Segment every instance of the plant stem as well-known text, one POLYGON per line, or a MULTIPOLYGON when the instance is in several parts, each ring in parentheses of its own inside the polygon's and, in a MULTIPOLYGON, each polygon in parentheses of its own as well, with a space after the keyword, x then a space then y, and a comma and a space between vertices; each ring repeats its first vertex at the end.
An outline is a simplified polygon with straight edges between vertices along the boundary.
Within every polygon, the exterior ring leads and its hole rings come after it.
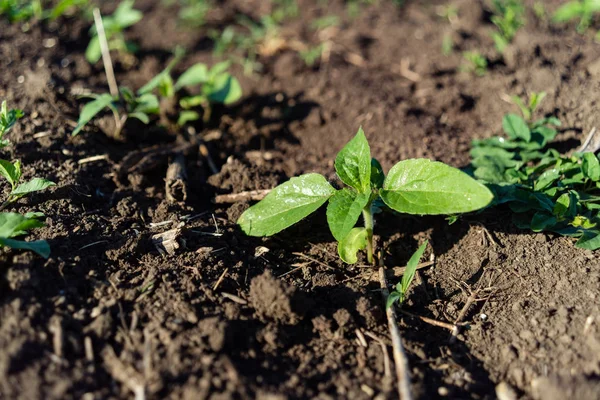
POLYGON ((374 263, 373 255, 374 251, 373 242, 373 233, 374 223, 373 216, 371 208, 372 203, 370 201, 362 211, 364 222, 364 226, 367 232, 367 259, 369 264, 373 265, 374 263))

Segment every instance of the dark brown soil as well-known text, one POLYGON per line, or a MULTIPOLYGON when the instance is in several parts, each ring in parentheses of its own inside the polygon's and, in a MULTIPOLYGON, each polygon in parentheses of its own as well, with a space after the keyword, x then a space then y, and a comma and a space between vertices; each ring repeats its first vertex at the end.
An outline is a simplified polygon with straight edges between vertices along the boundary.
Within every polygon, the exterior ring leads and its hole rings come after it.
MULTIPOLYGON (((45 213, 47 225, 32 236, 49 240, 53 254, 47 262, 32 254, 3 249, 0 258, 0 399, 86 399, 127 398, 144 393, 147 398, 376 399, 396 398, 396 383, 384 376, 384 356, 378 343, 367 337, 368 347, 362 347, 355 330, 369 331, 390 343, 376 278, 371 270, 341 263, 321 212, 272 239, 246 238, 234 223, 249 203, 215 206, 211 201, 215 194, 270 188, 292 176, 312 170, 334 180, 333 158, 362 124, 371 143, 372 152, 387 169, 404 157, 430 157, 459 167, 468 164, 470 140, 498 134, 503 113, 514 110, 505 95, 547 91, 541 112, 556 115, 564 122, 558 145, 569 151, 593 126, 600 126, 600 48, 591 35, 577 35, 573 25, 554 27, 528 13, 528 25, 520 30, 503 61, 494 52, 489 15, 479 1, 451 0, 459 9, 459 20, 452 26, 436 14, 437 1, 408 1, 400 8, 387 1, 365 7, 356 19, 348 18, 342 1, 300 0, 301 16, 287 24, 282 36, 316 44, 307 24, 319 15, 338 14, 343 19, 329 61, 309 69, 293 51, 282 51, 264 60, 265 73, 247 78, 237 68, 245 93, 238 105, 219 110, 206 130, 208 149, 221 171, 214 176, 203 157, 192 151, 186 157, 190 189, 186 204, 168 205, 163 184, 169 154, 142 168, 118 169, 124 158, 143 148, 172 145, 176 140, 155 127, 131 126, 126 142, 114 141, 93 127, 74 139, 70 134, 82 103, 76 96, 82 89, 107 90, 102 65, 90 66, 84 58, 89 23, 68 18, 52 24, 33 24, 29 30, 0 21, 0 97, 27 114, 10 136, 15 145, 11 157, 22 159, 25 177, 42 176, 58 182, 57 187, 17 203, 15 211, 38 210, 45 213), (457 71, 463 50, 479 49, 493 61, 484 78, 457 71), (185 221, 176 255, 160 256, 150 237, 173 228, 185 221), (448 57, 440 53, 444 33, 451 34, 457 49, 448 57), (107 153, 107 160, 78 164, 78 160, 107 153)), ((513 229, 507 210, 491 209, 448 226, 442 218, 379 217, 378 244, 386 249, 386 265, 403 265, 420 242, 429 238, 428 257, 435 254, 435 265, 420 272, 406 308, 412 313, 454 323, 472 290, 479 290, 476 303, 465 316, 470 328, 454 338, 446 330, 403 316, 400 325, 409 357, 414 392, 419 399, 446 398, 495 399, 497 390, 524 399, 600 399, 600 264, 598 254, 574 248, 572 240, 513 229)), ((146 16, 128 35, 142 46, 135 65, 127 69, 117 62, 117 78, 122 85, 138 88, 163 67, 176 43, 191 49, 179 71, 197 61, 212 62, 208 29, 222 27, 242 12, 254 17, 269 12, 268 1, 226 0, 209 16, 208 26, 197 30, 178 29, 175 14, 156 1, 137 1, 146 16)), ((561 2, 545 1, 549 12, 561 2)))

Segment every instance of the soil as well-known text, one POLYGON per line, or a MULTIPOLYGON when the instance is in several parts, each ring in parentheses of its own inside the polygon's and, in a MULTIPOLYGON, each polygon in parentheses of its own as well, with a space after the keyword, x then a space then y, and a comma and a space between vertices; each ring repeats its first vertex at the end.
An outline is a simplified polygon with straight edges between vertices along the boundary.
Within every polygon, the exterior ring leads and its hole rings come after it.
MULTIPOLYGON (((15 204, 14 211, 38 210, 45 214, 47 226, 31 236, 49 240, 53 255, 46 261, 30 253, 3 249, 0 259, 0 399, 45 399, 174 398, 193 399, 396 398, 396 382, 385 376, 383 348, 368 336, 364 347, 355 331, 372 333, 391 345, 374 271, 340 263, 322 211, 272 238, 246 238, 234 222, 251 203, 213 204, 214 195, 270 188, 292 176, 314 170, 334 181, 333 158, 362 124, 373 152, 387 170, 400 158, 427 157, 461 167, 468 164, 470 140, 500 133, 502 116, 515 108, 505 100, 509 95, 546 90, 541 112, 559 117, 564 122, 556 145, 565 151, 575 148, 593 127, 600 126, 599 103, 600 50, 592 35, 577 35, 573 24, 553 26, 528 11, 527 20, 502 60, 494 51, 487 6, 470 0, 406 1, 402 7, 383 0, 364 8, 355 19, 348 16, 342 1, 299 0, 300 16, 285 25, 282 36, 316 45, 308 23, 321 15, 338 14, 342 20, 328 61, 308 68, 294 51, 283 50, 262 59, 264 72, 248 77, 236 66, 245 94, 235 106, 215 110, 210 125, 197 127, 219 172, 213 173, 207 160, 197 151, 186 152, 188 190, 186 202, 171 204, 166 199, 164 180, 170 153, 165 150, 155 161, 124 169, 124 160, 141 159, 141 151, 157 145, 166 150, 180 142, 155 126, 131 125, 124 141, 112 139, 93 126, 77 137, 69 136, 83 101, 76 96, 84 89, 106 91, 106 82, 101 64, 90 66, 84 58, 89 23, 74 18, 23 27, 0 20, 0 97, 27 114, 9 136, 14 144, 9 157, 22 159, 25 177, 41 176, 56 181, 58 186, 15 204), (458 71, 462 51, 480 49, 492 62, 482 78, 458 71), (151 238, 182 224, 174 254, 160 254, 151 238), (437 15, 437 6, 446 3, 458 6, 459 19, 451 25, 437 15), (449 57, 440 52, 444 33, 452 36, 456 47, 449 57), (106 154, 106 159, 80 164, 80 160, 106 154)), ((448 331, 402 314, 399 322, 409 360, 416 398, 531 399, 600 399, 600 264, 598 254, 575 248, 571 239, 520 231, 511 225, 509 212, 501 208, 463 217, 450 227, 443 218, 379 216, 377 230, 387 266, 402 266, 423 239, 430 240, 426 256, 435 258, 434 266, 420 270, 405 309, 413 314, 454 323, 472 292, 475 303, 463 317, 470 327, 454 337, 448 331)), ((116 61, 119 84, 136 89, 164 67, 176 43, 190 49, 178 73, 197 61, 212 62, 209 29, 223 27, 242 13, 254 18, 269 12, 269 1, 223 0, 201 29, 178 28, 176 12, 157 1, 137 1, 146 16, 127 35, 141 46, 132 66, 116 61)), ((102 2, 104 13, 114 9, 113 2, 102 2)), ((561 2, 545 1, 549 13, 561 2)))

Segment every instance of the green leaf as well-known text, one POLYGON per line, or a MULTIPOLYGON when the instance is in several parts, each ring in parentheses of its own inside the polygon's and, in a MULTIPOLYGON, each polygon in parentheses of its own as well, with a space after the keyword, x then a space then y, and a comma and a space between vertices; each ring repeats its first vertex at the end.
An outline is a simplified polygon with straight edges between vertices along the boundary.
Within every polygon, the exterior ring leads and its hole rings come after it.
POLYGON ((335 168, 339 177, 345 184, 354 188, 361 193, 370 190, 371 168, 371 159, 370 148, 362 128, 360 128, 355 136, 338 154, 335 160, 335 168))
POLYGON ((229 74, 224 74, 217 77, 210 86, 210 90, 206 94, 209 101, 213 103, 230 104, 238 100, 242 94, 242 90, 238 80, 229 74))
POLYGON ((49 187, 57 185, 53 182, 45 179, 39 178, 33 178, 31 181, 18 185, 15 190, 12 191, 10 195, 17 197, 21 197, 30 193, 43 190, 49 187))
POLYGON ((382 188, 385 180, 385 175, 382 167, 378 160, 372 157, 371 162, 371 186, 374 188, 382 188))
POLYGON ((223 61, 216 64, 212 67, 208 73, 208 80, 213 80, 220 75, 224 73, 228 70, 231 65, 231 61, 223 61))
POLYGON ((336 191, 321 174, 310 173, 293 178, 272 190, 264 199, 244 212, 237 221, 243 231, 249 236, 271 236, 296 223, 315 211, 329 199, 336 191))
POLYGON ((386 310, 390 308, 393 304, 401 298, 401 297, 400 293, 396 291, 391 291, 386 301, 386 310))
POLYGON ((589 152, 583 154, 582 166, 582 170, 584 174, 584 176, 591 180, 595 182, 600 180, 600 163, 598 159, 595 154, 589 152))
POLYGON ((85 55, 86 60, 92 64, 96 63, 100 60, 101 56, 101 48, 99 38, 97 35, 92 37, 88 45, 86 50, 85 55))
POLYGON ((7 179, 13 188, 15 187, 19 180, 19 174, 16 168, 16 165, 6 160, 0 159, 0 175, 7 179))
POLYGON ((187 111, 183 110, 185 111, 181 111, 178 118, 177 125, 182 126, 186 124, 188 122, 192 122, 197 120, 201 117, 200 116, 197 111, 187 111))
POLYGON ((384 183, 384 190, 380 192, 381 198, 391 208, 399 212, 411 214, 455 214, 468 212, 480 209, 488 205, 493 200, 493 194, 488 188, 463 172, 440 162, 436 162, 426 159, 412 159, 399 162, 391 169, 384 183))
POLYGON ((333 235, 338 242, 344 239, 356 224, 363 210, 368 203, 371 195, 369 192, 362 193, 358 193, 351 189, 344 188, 338 191, 330 198, 327 210, 327 218, 330 229, 333 235))
POLYGON ((141 11, 133 9, 133 6, 136 0, 126 0, 121 2, 113 14, 112 17, 117 25, 122 29, 131 26, 138 22, 143 18, 143 14, 141 11))
POLYGON ((368 233, 365 228, 356 227, 352 229, 344 239, 338 242, 338 253, 340 257, 345 263, 354 264, 358 261, 357 252, 366 248, 368 241, 368 233))
POLYGON ((408 262, 402 278, 401 285, 401 298, 400 302, 403 302, 409 287, 413 280, 420 260, 427 246, 428 242, 429 241, 425 241, 415 252, 411 257, 408 262))
POLYGON ((14 249, 20 249, 29 250, 33 251, 44 258, 48 258, 51 252, 49 244, 45 240, 31 241, 24 241, 12 239, 4 238, 0 238, 0 244, 6 246, 10 247, 14 249))
POLYGON ((72 136, 76 136, 86 124, 105 108, 109 107, 113 100, 113 97, 109 94, 102 94, 84 106, 80 114, 77 126, 73 132, 72 131, 72 136))
POLYGON ((44 226, 44 223, 34 218, 28 218, 18 213, 2 212, 0 214, 0 238, 11 238, 18 235, 23 234, 28 230, 44 226))
POLYGON ((600 248, 600 231, 589 231, 584 233, 582 237, 576 242, 576 246, 580 248, 591 250, 596 250, 600 248))
POLYGON ((541 191, 547 188, 559 179, 560 173, 558 169, 551 169, 546 171, 535 181, 534 186, 534 190, 541 191))
POLYGON ((531 139, 531 132, 527 124, 524 119, 519 116, 515 114, 508 114, 503 117, 502 125, 505 132, 510 138, 514 139, 519 138, 524 140, 528 143, 531 139))
POLYGON ((584 4, 578 1, 572 1, 565 4, 555 11, 552 18, 553 22, 566 22, 578 17, 582 14, 584 10, 584 4))
POLYGON ((569 193, 563 193, 557 200, 554 206, 553 211, 553 215, 557 216, 558 217, 563 217, 569 210, 571 202, 571 197, 569 193))
POLYGON ((555 217, 544 212, 536 212, 533 217, 531 223, 531 230, 535 232, 541 232, 549 229, 556 225, 557 221, 556 217, 555 217))
POLYGON ((176 91, 184 87, 197 85, 198 84, 202 84, 208 82, 208 69, 206 65, 202 63, 199 63, 194 65, 185 71, 179 78, 175 84, 175 89, 176 91))
POLYGON ((145 124, 147 124, 150 122, 150 118, 149 117, 146 113, 140 112, 134 112, 127 115, 131 118, 139 119, 138 120, 145 124))

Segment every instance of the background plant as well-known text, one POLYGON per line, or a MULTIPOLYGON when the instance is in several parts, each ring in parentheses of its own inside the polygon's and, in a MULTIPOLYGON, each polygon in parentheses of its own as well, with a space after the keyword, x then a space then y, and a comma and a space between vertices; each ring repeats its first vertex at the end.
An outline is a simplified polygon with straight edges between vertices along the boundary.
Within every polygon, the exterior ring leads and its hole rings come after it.
MULTIPOLYGON (((109 50, 115 50, 124 54, 130 54, 137 52, 137 46, 132 43, 125 40, 124 34, 124 30, 140 21, 143 16, 143 12, 133 9, 135 0, 126 0, 121 2, 112 15, 102 18, 107 41, 109 46, 109 50)), ((87 59, 90 63, 94 64, 100 60, 102 54, 101 49, 99 36, 95 26, 93 26, 90 31, 92 36, 85 53, 87 59)))
POLYGON ((477 178, 489 184, 491 189, 495 192, 495 204, 507 204, 513 214, 513 221, 518 227, 536 232, 548 231, 578 239, 576 246, 592 250, 600 248, 600 219, 598 215, 600 208, 600 163, 596 155, 590 152, 574 154, 570 156, 561 155, 557 150, 550 148, 549 143, 558 135, 555 127, 560 125, 560 121, 552 116, 533 121, 527 121, 515 114, 507 114, 503 120, 503 127, 507 137, 494 137, 473 142, 473 147, 471 151, 473 172, 477 178))
POLYGON ((463 53, 463 58, 466 62, 461 66, 461 70, 468 72, 473 73, 478 76, 483 76, 487 73, 488 62, 486 58, 480 53, 476 51, 468 51, 463 53))
POLYGON ((566 3, 556 10, 552 17, 553 22, 561 23, 579 19, 577 30, 580 34, 584 32, 590 27, 594 17, 600 10, 600 0, 574 0, 566 3))
POLYGON ((315 211, 327 201, 327 221, 332 234, 338 242, 338 254, 345 263, 357 263, 357 251, 366 250, 368 262, 373 263, 373 247, 374 211, 386 206, 399 213, 425 215, 465 213, 485 207, 492 199, 492 194, 486 187, 459 170, 438 162, 422 159, 412 159, 399 162, 385 175, 379 162, 371 157, 369 145, 363 131, 359 129, 358 133, 338 154, 335 160, 335 167, 338 177, 347 187, 337 190, 321 175, 312 173, 293 178, 272 190, 264 199, 244 212, 238 221, 242 231, 251 236, 270 236, 298 222, 315 211), (355 227, 362 214, 365 227, 355 227))
POLYGON ((33 19, 40 20, 54 20, 64 15, 73 10, 81 9, 86 10, 89 5, 89 0, 61 0, 52 7, 47 4, 51 2, 40 0, 0 0, 0 16, 5 16, 11 23, 18 22, 27 22, 33 19))
MULTIPOLYGON (((22 215, 16 213, 0 212, 0 245, 20 249, 28 249, 36 252, 44 257, 48 257, 50 252, 49 245, 44 241, 38 241, 28 242, 15 239, 17 237, 26 234, 28 230, 45 225, 37 219, 44 216, 40 213, 29 213, 22 215)), ((56 184, 48 180, 40 178, 34 178, 27 182, 21 182, 21 164, 19 160, 12 162, 0 158, 0 174, 10 183, 11 188, 7 198, 0 207, 1 211, 19 199, 31 193, 45 189, 56 184)), ((0 148, 5 148, 11 144, 4 137, 23 115, 23 111, 16 109, 8 109, 6 101, 3 101, 0 107, 0 148)))
POLYGON ((386 308, 391 307, 396 301, 400 305, 402 305, 406 299, 407 292, 413 280, 420 260, 427 246, 428 241, 424 242, 410 258, 407 264, 401 281, 396 286, 395 290, 391 291, 386 301, 386 308))
POLYGON ((492 23, 496 26, 497 32, 492 32, 492 37, 495 43, 498 52, 503 53, 505 49, 512 41, 517 32, 525 23, 524 12, 525 14, 525 8, 521 0, 492 0, 492 11, 494 15, 491 18, 492 23))

